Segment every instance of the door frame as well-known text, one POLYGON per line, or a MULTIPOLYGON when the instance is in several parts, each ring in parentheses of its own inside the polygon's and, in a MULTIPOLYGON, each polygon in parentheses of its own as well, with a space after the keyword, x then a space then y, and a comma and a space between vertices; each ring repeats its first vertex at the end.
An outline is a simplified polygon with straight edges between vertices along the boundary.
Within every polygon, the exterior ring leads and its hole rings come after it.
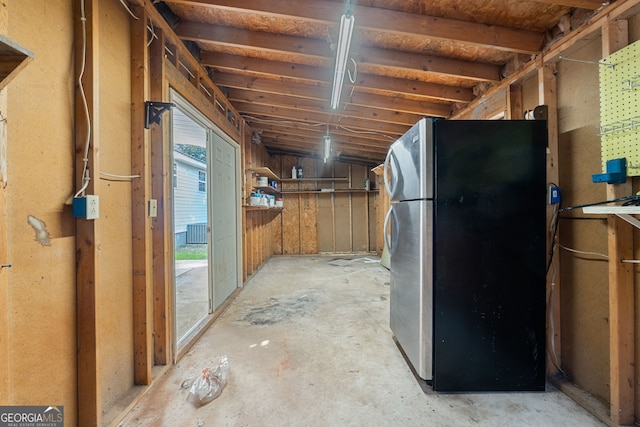
MULTIPOLYGON (((170 102, 180 107, 181 111, 206 129, 207 176, 207 214, 212 214, 212 198, 210 192, 213 177, 210 147, 212 143, 212 133, 221 138, 233 148, 235 155, 236 172, 235 178, 234 204, 236 208, 236 289, 242 288, 242 242, 241 181, 241 148, 239 144, 175 89, 170 86, 169 91, 170 102)), ((213 270, 214 256, 212 243, 214 231, 212 227, 213 221, 209 218, 208 246, 209 256, 209 263, 208 268, 210 293, 209 304, 209 314, 197 324, 193 331, 181 340, 177 337, 176 312, 175 249, 175 229, 174 206, 175 200, 173 182, 168 186, 171 194, 170 224, 171 230, 170 236, 171 266, 171 283, 172 317, 171 321, 172 329, 173 362, 176 363, 197 340, 217 317, 216 313, 224 308, 224 303, 218 311, 213 309, 213 294, 215 287, 213 270)), ((169 135, 170 161, 173 166, 173 122, 171 114, 171 121, 169 135)), ((173 179, 173 173, 167 175, 167 179, 173 179)))

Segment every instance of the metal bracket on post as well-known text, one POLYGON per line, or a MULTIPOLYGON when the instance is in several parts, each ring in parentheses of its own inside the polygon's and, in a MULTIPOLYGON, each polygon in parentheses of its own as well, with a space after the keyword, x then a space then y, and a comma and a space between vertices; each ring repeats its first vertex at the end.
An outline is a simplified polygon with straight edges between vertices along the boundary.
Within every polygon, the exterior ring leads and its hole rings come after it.
POLYGON ((152 123, 161 124, 161 117, 163 113, 171 109, 176 104, 164 102, 146 101, 145 104, 145 128, 149 129, 152 123))

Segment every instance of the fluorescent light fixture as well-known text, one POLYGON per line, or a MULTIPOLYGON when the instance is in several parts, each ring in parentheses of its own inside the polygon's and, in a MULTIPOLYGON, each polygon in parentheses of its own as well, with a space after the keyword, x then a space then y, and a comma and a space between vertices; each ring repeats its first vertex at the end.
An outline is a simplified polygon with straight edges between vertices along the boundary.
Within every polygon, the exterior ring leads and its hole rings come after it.
POLYGON ((329 135, 325 135, 324 138, 324 150, 325 148, 324 155, 324 163, 326 163, 331 154, 331 139, 329 135))
POLYGON ((340 97, 342 91, 343 83, 349 52, 350 45, 355 21, 354 15, 349 13, 349 16, 343 14, 341 19, 339 36, 336 55, 335 71, 334 75, 333 88, 331 100, 331 108, 334 109, 338 108, 340 97))

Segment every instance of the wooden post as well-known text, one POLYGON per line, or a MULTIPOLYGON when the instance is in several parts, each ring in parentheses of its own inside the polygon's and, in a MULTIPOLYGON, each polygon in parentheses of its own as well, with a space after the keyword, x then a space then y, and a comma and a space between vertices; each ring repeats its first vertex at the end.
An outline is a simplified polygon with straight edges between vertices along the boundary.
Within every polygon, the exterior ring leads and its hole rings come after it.
MULTIPOLYGON (((153 312, 154 364, 165 365, 171 361, 172 357, 172 294, 172 260, 169 255, 170 246, 172 242, 171 217, 170 189, 173 183, 173 170, 170 162, 171 156, 167 120, 162 120, 162 126, 152 126, 150 133, 151 159, 151 178, 152 182, 151 195, 157 202, 157 216, 151 219, 152 224, 153 278, 153 312)), ((158 28, 155 32, 157 39, 152 40, 149 48, 150 100, 168 102, 168 90, 164 78, 165 50, 165 40, 163 30, 158 28)), ((168 119, 168 113, 163 116, 168 119)))
MULTIPOLYGON (((620 425, 633 424, 635 420, 635 384, 634 361, 635 357, 634 340, 634 282, 632 265, 621 261, 633 258, 633 227, 625 221, 614 215, 608 215, 609 287, 610 364, 610 414, 613 422, 620 425)), ((603 57, 606 57, 628 44, 628 22, 624 20, 606 20, 602 28, 602 47, 603 57)), ((626 184, 607 185, 607 198, 611 199, 632 194, 632 185, 629 179, 626 184)))
MULTIPOLYGON (((9 292, 8 290, 11 267, 1 267, 10 264, 8 257, 7 244, 7 226, 6 221, 7 217, 6 192, 4 185, 7 177, 2 175, 8 171, 0 171, 0 331, 6 331, 0 334, 0 405, 5 405, 9 404, 8 395, 10 388, 9 373, 10 375, 9 354, 9 330, 8 307, 9 292)), ((8 7, 0 8, 0 34, 7 34, 8 28, 8 7)), ((7 91, 4 89, 0 91, 0 111, 2 115, 1 119, 7 119, 7 91)), ((0 153, 6 153, 6 148, 1 146, 4 142, 0 141, 0 153)), ((1 126, 8 126, 5 120, 0 127, 0 131, 2 131, 1 126)), ((4 143, 9 143, 5 139, 4 143)))
POLYGON ((507 103, 507 107, 505 113, 505 120, 515 120, 523 118, 522 95, 522 86, 518 84, 518 85, 508 87, 506 99, 507 103))
MULTIPOLYGON (((547 182, 552 182, 559 185, 558 156, 558 122, 556 72, 555 63, 545 63, 538 69, 539 99, 540 103, 548 106, 548 121, 547 182)), ((547 348, 547 375, 557 374, 561 358, 560 303, 560 290, 559 251, 555 250, 553 256, 552 265, 547 275, 547 348)), ((547 207, 547 222, 551 221, 556 209, 553 204, 547 207)), ((553 236, 549 235, 547 241, 547 248, 551 248, 553 244, 553 236)))
MULTIPOLYGON (((97 310, 98 305, 96 288, 99 284, 99 256, 97 248, 100 241, 99 228, 96 224, 98 220, 87 220, 79 218, 76 222, 76 232, 77 342, 77 393, 78 425, 87 426, 97 426, 102 424, 101 385, 101 368, 99 347, 100 329, 97 310)), ((98 175, 99 167, 99 139, 95 130, 99 129, 98 76, 99 64, 98 45, 99 0, 89 0, 84 2, 84 15, 87 20, 82 20, 81 2, 75 2, 75 21, 74 36, 77 46, 82 46, 85 39, 85 54, 83 59, 81 47, 76 50, 75 63, 76 82, 82 74, 82 86, 76 85, 76 112, 75 144, 76 148, 76 186, 78 190, 83 187, 83 173, 86 153, 88 174, 91 178, 84 192, 89 195, 99 195, 98 175)))
POLYGON ((147 212, 147 202, 150 197, 148 148, 145 127, 145 101, 147 97, 148 76, 147 71, 148 57, 147 44, 148 38, 146 9, 137 7, 132 11, 139 19, 131 18, 131 101, 132 107, 131 130, 131 175, 140 177, 132 178, 132 257, 134 344, 134 382, 138 385, 151 384, 152 376, 151 372, 153 356, 152 327, 153 323, 151 301, 152 291, 151 280, 152 266, 149 258, 152 252, 151 243, 150 222, 147 212))

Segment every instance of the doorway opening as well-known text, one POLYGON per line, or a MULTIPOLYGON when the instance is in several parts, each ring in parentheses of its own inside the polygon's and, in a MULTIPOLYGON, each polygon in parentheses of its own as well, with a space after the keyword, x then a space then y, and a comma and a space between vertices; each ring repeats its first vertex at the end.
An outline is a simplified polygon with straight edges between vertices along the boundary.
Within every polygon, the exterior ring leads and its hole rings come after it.
POLYGON ((196 338, 199 332, 207 325, 212 313, 241 285, 240 252, 241 223, 239 213, 240 200, 239 163, 239 146, 226 135, 192 105, 176 93, 172 91, 172 102, 176 105, 172 110, 171 149, 173 169, 172 184, 172 206, 174 275, 173 280, 175 354, 196 338))

